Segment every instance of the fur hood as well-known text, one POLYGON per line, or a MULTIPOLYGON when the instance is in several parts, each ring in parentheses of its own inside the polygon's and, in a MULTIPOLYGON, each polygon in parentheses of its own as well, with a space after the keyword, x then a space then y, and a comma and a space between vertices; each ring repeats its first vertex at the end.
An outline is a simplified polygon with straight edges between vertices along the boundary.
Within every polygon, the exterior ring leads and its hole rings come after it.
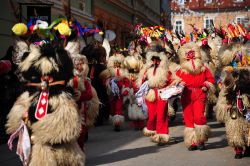
POLYGON ((110 57, 109 58, 107 63, 107 67, 110 68, 111 67, 115 67, 115 63, 119 63, 121 66, 119 67, 123 68, 124 66, 124 61, 125 57, 121 54, 115 54, 110 57))
MULTIPOLYGON (((201 56, 203 61, 208 62, 212 60, 214 60, 218 59, 218 53, 220 46, 218 46, 216 42, 217 42, 217 41, 211 38, 209 38, 208 41, 209 50, 201 48, 201 56)), ((198 42, 198 45, 200 46, 203 44, 200 42, 198 42)))
POLYGON ((124 59, 125 59, 123 55, 121 54, 115 54, 109 58, 108 61, 107 65, 107 69, 103 71, 100 75, 101 80, 102 79, 106 79, 110 77, 116 77, 120 79, 128 76, 128 72, 126 68, 124 66, 124 59))
POLYGON ((219 51, 219 56, 220 64, 221 62, 222 66, 227 66, 232 64, 230 63, 234 61, 238 53, 243 54, 247 53, 246 52, 246 48, 243 44, 239 43, 232 43, 230 44, 226 44, 222 45, 222 46, 219 51))
POLYGON ((133 54, 135 55, 127 56, 124 61, 124 66, 129 70, 133 70, 139 72, 142 67, 143 67, 143 63, 142 58, 139 54, 133 54))
POLYGON ((200 47, 195 43, 192 42, 182 45, 178 51, 178 55, 180 59, 180 65, 183 71, 189 73, 194 74, 198 74, 205 70, 205 68, 203 64, 202 59, 200 47))
POLYGON ((87 76, 89 72, 88 60, 87 60, 86 56, 80 54, 76 54, 76 55, 72 57, 73 62, 74 66, 74 75, 87 77, 87 76), (83 70, 84 71, 80 72, 77 70, 76 69, 77 62, 78 64, 80 60, 83 66, 83 70))
POLYGON ((150 88, 162 88, 166 85, 168 77, 169 67, 169 62, 168 58, 165 53, 166 50, 165 49, 160 42, 152 42, 149 47, 146 54, 146 65, 143 67, 146 68, 142 71, 145 71, 146 75, 149 85, 150 88))
POLYGON ((30 82, 38 82, 42 81, 40 80, 42 76, 52 76, 54 81, 59 80, 63 80, 67 83, 69 79, 73 77, 73 64, 71 59, 67 51, 62 48, 59 48, 55 49, 52 45, 48 44, 49 45, 40 46, 34 45, 30 45, 30 52, 27 52, 23 54, 22 60, 19 66, 19 69, 22 75, 25 79, 26 80, 30 82))
POLYGON ((168 58, 165 52, 166 52, 166 48, 164 47, 162 42, 154 41, 151 44, 150 42, 150 46, 147 50, 146 57, 146 64, 147 68, 149 68, 153 66, 154 64, 154 59, 157 60, 157 59, 161 62, 158 65, 158 67, 166 67, 167 69, 168 63, 168 58))

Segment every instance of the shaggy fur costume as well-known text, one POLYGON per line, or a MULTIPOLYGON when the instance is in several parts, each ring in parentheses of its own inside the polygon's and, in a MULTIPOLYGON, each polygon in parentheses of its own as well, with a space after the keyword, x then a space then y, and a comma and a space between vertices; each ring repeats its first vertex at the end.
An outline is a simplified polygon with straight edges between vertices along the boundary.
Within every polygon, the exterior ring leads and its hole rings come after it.
POLYGON ((225 95, 225 99, 228 105, 230 106, 228 110, 222 110, 224 111, 228 111, 228 117, 225 122, 226 132, 228 143, 228 144, 236 149, 241 149, 236 151, 236 155, 237 153, 241 153, 242 149, 246 146, 248 146, 249 137, 250 123, 246 120, 244 115, 248 112, 250 111, 250 105, 249 101, 250 97, 249 98, 250 92, 249 87, 248 87, 250 83, 250 68, 248 67, 235 68, 233 72, 227 72, 226 78, 224 80, 224 84, 226 91, 225 95), (238 106, 236 101, 237 99, 237 93, 241 92, 242 101, 245 109, 241 112, 239 110, 237 106, 238 106))
MULTIPOLYGON (((76 69, 76 66, 75 66, 74 73, 75 77, 77 77, 77 85, 78 83, 77 91, 81 93, 78 96, 79 98, 77 99, 78 101, 80 97, 83 99, 83 102, 81 110, 83 110, 85 106, 86 112, 86 117, 84 117, 86 122, 86 126, 89 127, 93 126, 94 123, 97 116, 98 116, 99 110, 99 100, 95 89, 91 84, 87 77, 87 75, 89 71, 88 62, 87 58, 83 55, 79 54, 77 54, 73 56, 72 59, 75 65, 78 65, 79 61, 81 61, 82 65, 82 72, 78 72, 80 71, 76 69)), ((73 79, 69 82, 70 86, 74 87, 74 83, 73 79)))
POLYGON ((38 46, 30 45, 30 52, 25 53, 20 64, 20 70, 24 78, 30 83, 37 83, 37 86, 27 86, 25 92, 17 99, 8 116, 8 120, 6 125, 8 134, 12 134, 20 125, 21 121, 25 115, 26 110, 28 113, 28 121, 27 125, 30 130, 32 145, 30 160, 28 163, 29 166, 37 166, 41 165, 48 166, 81 166, 85 165, 85 155, 78 146, 76 141, 80 133, 82 120, 72 95, 72 90, 67 87, 67 83, 73 76, 73 64, 67 52, 63 49, 59 48, 55 48, 50 44, 42 46, 38 46), (35 116, 35 112, 39 97, 42 90, 39 88, 42 76, 49 76, 53 78, 53 82, 58 81, 64 81, 64 84, 60 84, 48 87, 49 89, 48 111, 45 116, 38 120, 35 116))
MULTIPOLYGON (((221 78, 221 82, 225 82, 226 74, 227 72, 231 72, 233 71, 233 67, 231 66, 233 61, 238 61, 239 59, 239 57, 237 57, 238 53, 242 53, 244 55, 246 54, 247 46, 239 43, 232 43, 230 44, 224 44, 220 49, 218 54, 220 62, 221 78)), ((219 93, 218 101, 214 109, 216 113, 216 117, 218 122, 223 123, 225 123, 228 117, 228 113, 227 108, 229 108, 230 104, 231 103, 228 103, 225 96, 226 96, 229 91, 228 88, 233 85, 224 86, 223 84, 222 88, 219 93)))
MULTIPOLYGON (((217 38, 214 39, 210 37, 209 39, 208 37, 208 43, 200 46, 201 48, 201 58, 205 66, 210 69, 211 72, 214 76, 218 74, 217 73, 219 69, 219 57, 218 59, 219 46, 217 46, 217 38)), ((213 109, 212 109, 217 102, 217 98, 218 90, 216 86, 215 89, 209 89, 207 95, 207 100, 205 110, 205 115, 206 117, 210 117, 212 114, 213 109)))
POLYGON ((115 54, 109 58, 108 61, 107 65, 107 69, 100 73, 100 78, 101 78, 106 82, 107 92, 109 96, 110 104, 110 108, 111 120, 114 126, 116 127, 120 127, 124 121, 124 118, 122 110, 123 108, 123 96, 127 96, 129 92, 126 88, 129 86, 129 82, 127 78, 128 76, 128 72, 126 68, 124 66, 124 56, 120 54, 115 54), (110 81, 114 79, 119 90, 118 94, 114 94, 112 91, 111 83, 110 81), (127 90, 121 90, 125 88, 127 90))
POLYGON ((152 42, 149 49, 147 51, 146 58, 146 64, 139 74, 138 84, 142 84, 146 79, 148 82, 149 90, 146 96, 146 104, 148 108, 148 119, 146 129, 144 129, 144 135, 147 136, 154 135, 152 134, 157 133, 152 138, 154 142, 161 143, 167 143, 169 140, 168 122, 167 107, 167 102, 161 99, 159 93, 160 90, 168 86, 172 83, 172 75, 169 69, 169 62, 167 57, 162 46, 162 43, 158 42, 152 42))
POLYGON ((181 68, 175 74, 182 80, 182 84, 186 86, 184 90, 181 98, 182 106, 184 114, 184 119, 186 127, 184 134, 184 141, 188 147, 192 145, 196 146, 203 143, 208 140, 209 128, 206 124, 206 117, 204 116, 206 97, 206 91, 209 89, 214 89, 214 78, 210 70, 206 67, 204 65, 201 59, 201 55, 199 46, 195 43, 188 43, 180 47, 178 53, 180 60, 180 64, 181 68))
POLYGON ((124 63, 125 66, 128 70, 129 74, 128 79, 129 77, 129 87, 127 88, 123 87, 123 91, 128 90, 129 92, 129 94, 125 97, 124 98, 124 105, 126 102, 126 98, 128 101, 128 115, 129 119, 133 121, 134 128, 137 130, 138 129, 143 129, 144 125, 144 121, 147 117, 145 115, 142 110, 142 107, 139 107, 137 103, 136 102, 135 94, 138 89, 139 89, 136 84, 137 76, 140 70, 143 66, 142 57, 136 52, 133 53, 133 54, 126 57, 124 63))

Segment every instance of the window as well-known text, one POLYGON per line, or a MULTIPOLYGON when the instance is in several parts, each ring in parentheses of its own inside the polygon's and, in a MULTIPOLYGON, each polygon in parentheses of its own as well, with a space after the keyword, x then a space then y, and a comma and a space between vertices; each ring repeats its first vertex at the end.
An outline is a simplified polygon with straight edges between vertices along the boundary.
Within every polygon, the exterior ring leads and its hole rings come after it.
POLYGON ((234 0, 234 2, 243 2, 243 0, 234 0))
POLYGON ((213 27, 214 23, 214 20, 211 18, 206 18, 204 24, 204 28, 208 29, 212 27, 213 27))
POLYGON ((81 0, 80 2, 79 0, 79 9, 83 11, 85 11, 85 10, 86 6, 85 8, 86 4, 86 1, 85 0, 81 0))
POLYGON ((180 5, 184 5, 184 2, 186 1, 182 0, 178 0, 178 4, 180 5))
POLYGON ((73 9, 78 10, 82 12, 82 11, 85 12, 86 8, 86 0, 70 0, 70 4, 72 8, 75 8, 73 9))
POLYGON ((208 4, 212 3, 212 0, 206 0, 206 4, 208 4))
POLYGON ((244 20, 244 17, 242 16, 237 16, 236 19, 236 23, 238 23, 243 24, 244 20))
POLYGON ((179 34, 182 30, 183 32, 183 21, 181 20, 176 20, 175 23, 174 27, 175 33, 177 31, 179 34))

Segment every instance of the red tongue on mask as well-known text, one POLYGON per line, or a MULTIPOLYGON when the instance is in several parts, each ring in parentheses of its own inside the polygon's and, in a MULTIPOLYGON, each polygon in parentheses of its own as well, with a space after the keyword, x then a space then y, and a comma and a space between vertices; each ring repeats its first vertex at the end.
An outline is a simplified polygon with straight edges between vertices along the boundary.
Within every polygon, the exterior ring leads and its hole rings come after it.
POLYGON ((153 75, 155 75, 156 71, 157 68, 160 63, 160 60, 155 59, 154 58, 153 63, 155 67, 154 68, 153 75))
POLYGON ((190 50, 190 51, 186 53, 186 56, 188 60, 189 58, 192 62, 192 65, 194 69, 196 69, 194 61, 195 59, 195 52, 192 50, 190 50))
POLYGON ((116 74, 119 78, 120 74, 120 68, 117 68, 116 70, 116 74))
POLYGON ((240 93, 240 90, 237 95, 237 107, 240 112, 242 112, 244 110, 244 106, 242 97, 240 93))

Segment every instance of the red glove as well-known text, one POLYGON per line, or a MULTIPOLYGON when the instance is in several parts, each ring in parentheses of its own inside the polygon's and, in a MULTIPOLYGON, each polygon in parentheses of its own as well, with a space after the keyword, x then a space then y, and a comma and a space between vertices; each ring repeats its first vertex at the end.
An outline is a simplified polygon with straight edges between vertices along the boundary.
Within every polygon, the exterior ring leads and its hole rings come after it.
POLYGON ((11 67, 11 62, 7 60, 0 60, 0 75, 7 73, 10 71, 12 66, 11 67))
POLYGON ((126 90, 123 92, 123 96, 127 96, 129 92, 130 91, 126 90))

